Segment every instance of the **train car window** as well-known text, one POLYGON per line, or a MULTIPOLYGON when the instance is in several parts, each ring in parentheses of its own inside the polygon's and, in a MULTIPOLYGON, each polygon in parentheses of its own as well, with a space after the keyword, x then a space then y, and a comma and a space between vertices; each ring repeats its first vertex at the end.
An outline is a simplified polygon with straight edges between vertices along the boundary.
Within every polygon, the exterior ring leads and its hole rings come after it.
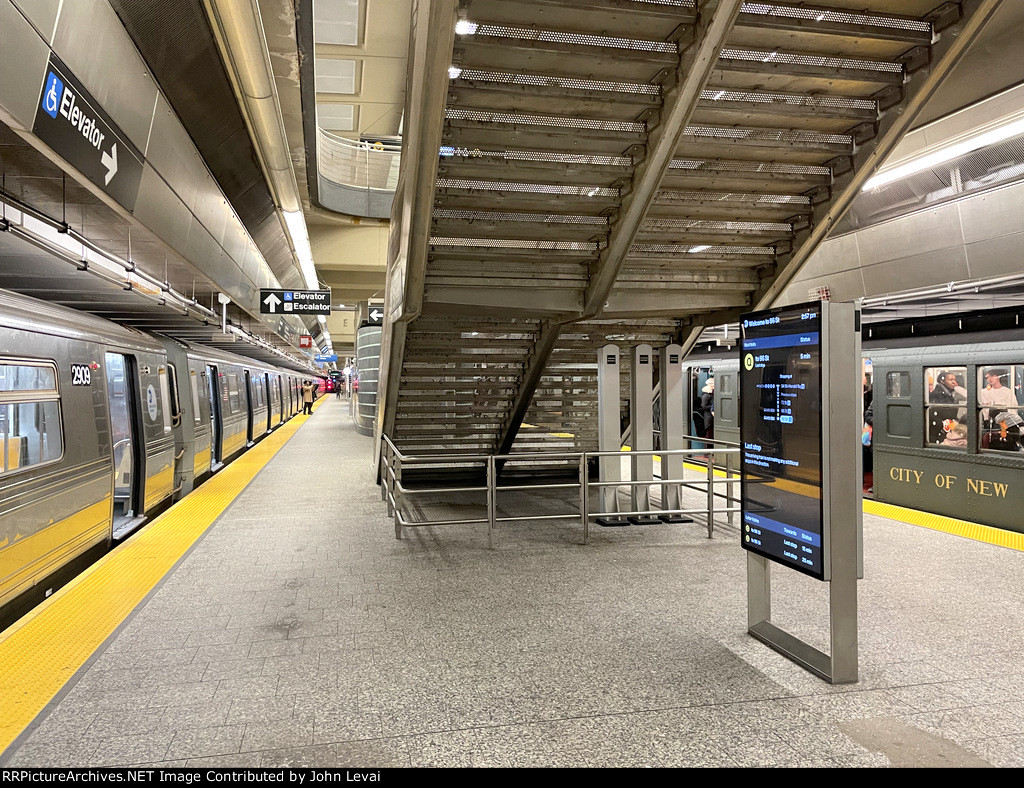
POLYGON ((167 366, 168 370, 169 398, 172 425, 176 427, 180 425, 182 415, 181 404, 179 396, 177 371, 175 366, 169 363, 167 366))
POLYGON ((198 382, 198 376, 195 370, 190 370, 190 384, 193 405, 194 419, 194 423, 199 423, 201 419, 200 410, 200 404, 198 382))
POLYGON ((910 373, 906 371, 895 371, 886 373, 886 396, 891 399, 902 399, 909 398, 911 393, 910 389, 911 381, 910 373))
POLYGON ((0 392, 18 392, 41 391, 56 392, 56 369, 52 367, 24 364, 0 364, 0 392))
POLYGON ((968 438, 968 419, 965 404, 967 400, 967 391, 964 387, 966 367, 948 367, 946 368, 927 368, 924 373, 926 411, 925 416, 925 445, 932 447, 953 450, 966 451, 968 438))
POLYGON ((978 371, 978 449, 985 451, 1019 452, 1024 451, 1024 423, 1019 406, 1024 366, 1007 364, 980 367, 978 371))
POLYGON ((57 384, 56 366, 49 364, 9 364, 0 362, 0 474, 12 473, 26 468, 59 461, 63 455, 63 441, 60 400, 57 384))
POLYGON ((167 433, 171 431, 171 415, 169 373, 167 368, 161 367, 158 371, 158 382, 160 390, 160 396, 163 406, 161 409, 162 412, 164 432, 167 433))
POLYGON ((227 385, 229 408, 231 413, 239 412, 241 406, 240 401, 240 397, 238 383, 238 376, 235 374, 227 374, 227 385))

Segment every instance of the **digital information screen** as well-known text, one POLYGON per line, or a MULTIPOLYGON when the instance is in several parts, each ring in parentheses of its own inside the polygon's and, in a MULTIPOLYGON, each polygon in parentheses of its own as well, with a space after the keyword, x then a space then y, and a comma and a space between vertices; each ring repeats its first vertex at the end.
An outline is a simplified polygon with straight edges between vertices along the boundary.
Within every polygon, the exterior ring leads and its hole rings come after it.
POLYGON ((824 516, 822 488, 822 344, 821 340, 822 310, 821 302, 745 315, 741 319, 740 393, 741 405, 740 431, 741 445, 742 546, 747 550, 824 581, 824 516))

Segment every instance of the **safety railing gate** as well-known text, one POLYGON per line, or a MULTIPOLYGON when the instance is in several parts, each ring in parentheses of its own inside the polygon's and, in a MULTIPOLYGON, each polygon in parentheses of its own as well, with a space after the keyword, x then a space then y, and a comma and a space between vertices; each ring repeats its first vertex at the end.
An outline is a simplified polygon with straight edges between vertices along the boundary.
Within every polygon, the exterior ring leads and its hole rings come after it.
POLYGON ((386 502, 389 516, 394 517, 396 538, 401 539, 405 528, 429 527, 451 525, 483 525, 487 526, 488 546, 493 548, 495 528, 500 524, 527 521, 580 520, 584 545, 589 541, 591 521, 597 517, 612 516, 616 518, 697 516, 705 518, 708 538, 713 538, 716 516, 726 515, 729 525, 740 510, 737 486, 741 480, 737 471, 740 446, 734 443, 701 439, 705 448, 664 451, 577 452, 500 455, 487 454, 407 455, 400 451, 387 435, 383 435, 380 458, 382 499, 386 502), (628 488, 641 485, 662 488, 661 502, 668 500, 666 487, 694 490, 704 493, 699 507, 655 508, 632 511, 620 506, 613 512, 603 512, 591 506, 590 493, 603 488, 628 488), (677 454, 684 458, 683 478, 600 481, 590 479, 589 460, 604 457, 618 457, 627 460, 635 456, 664 457, 677 454), (576 491, 577 508, 569 512, 554 514, 537 513, 514 516, 498 516, 498 494, 519 491, 541 492, 553 490, 576 491), (418 498, 442 496, 462 493, 485 493, 487 516, 458 519, 416 517, 410 504, 418 498), (554 464, 579 468, 576 481, 522 484, 497 484, 499 469, 509 461, 540 466, 554 464), (406 486, 403 482, 403 470, 416 468, 479 469, 486 471, 485 484, 465 486, 406 486))

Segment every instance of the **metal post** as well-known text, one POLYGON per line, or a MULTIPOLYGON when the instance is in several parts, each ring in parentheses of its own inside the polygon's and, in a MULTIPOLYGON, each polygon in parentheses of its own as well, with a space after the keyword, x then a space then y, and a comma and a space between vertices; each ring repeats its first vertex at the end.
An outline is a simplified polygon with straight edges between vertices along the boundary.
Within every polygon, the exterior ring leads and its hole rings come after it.
POLYGON ((487 505, 488 527, 488 548, 493 550, 493 533, 495 525, 496 511, 495 458, 492 454, 487 461, 487 505))
POLYGON ((401 482, 402 472, 401 459, 395 456, 394 461, 394 471, 392 481, 392 494, 395 504, 395 521, 396 539, 401 539, 403 535, 403 528, 400 523, 401 509, 401 502, 399 498, 400 493, 397 488, 401 482))
POLYGON ((708 451, 706 460, 707 466, 707 530, 709 539, 713 537, 714 523, 714 461, 713 463, 714 454, 709 445, 705 445, 708 451))
MULTIPOLYGON (((653 452, 653 410, 652 399, 653 377, 653 350, 649 344, 641 344, 633 348, 630 381, 630 421, 632 432, 632 447, 635 452, 653 452)), ((653 455, 633 453, 631 457, 632 481, 653 481, 653 455)), ((650 486, 646 484, 635 484, 630 487, 631 511, 638 512, 651 510, 650 486)), ((638 524, 658 523, 659 519, 650 515, 630 516, 629 521, 638 524)))
POLYGON ((583 529, 583 544, 588 544, 589 534, 589 483, 588 472, 587 453, 583 452, 580 457, 580 466, 579 470, 580 478, 580 510, 583 529))
POLYGON ((734 492, 734 486, 735 482, 734 475, 734 454, 730 453, 726 455, 725 468, 726 466, 726 477, 727 481, 726 486, 727 516, 727 522, 731 527, 734 523, 734 503, 736 503, 734 492))
MULTIPOLYGON (((617 345, 610 344, 601 348, 598 354, 598 447, 600 452, 618 452, 621 447, 619 349, 617 345)), ((617 486, 601 486, 599 493, 600 507, 597 522, 601 525, 627 525, 625 518, 616 516, 620 510, 617 486)), ((622 481, 622 457, 609 455, 599 457, 599 478, 601 482, 622 481)))

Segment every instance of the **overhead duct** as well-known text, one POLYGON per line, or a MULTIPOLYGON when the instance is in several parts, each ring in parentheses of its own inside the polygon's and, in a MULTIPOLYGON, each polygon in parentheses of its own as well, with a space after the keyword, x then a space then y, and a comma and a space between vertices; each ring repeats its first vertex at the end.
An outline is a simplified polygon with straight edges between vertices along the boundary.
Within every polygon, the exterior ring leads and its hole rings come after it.
POLYGON ((290 241, 297 265, 308 288, 317 289, 319 285, 309 247, 307 232, 285 130, 260 12, 256 0, 203 0, 206 10, 233 87, 237 96, 261 166, 278 210, 278 216, 290 241))

